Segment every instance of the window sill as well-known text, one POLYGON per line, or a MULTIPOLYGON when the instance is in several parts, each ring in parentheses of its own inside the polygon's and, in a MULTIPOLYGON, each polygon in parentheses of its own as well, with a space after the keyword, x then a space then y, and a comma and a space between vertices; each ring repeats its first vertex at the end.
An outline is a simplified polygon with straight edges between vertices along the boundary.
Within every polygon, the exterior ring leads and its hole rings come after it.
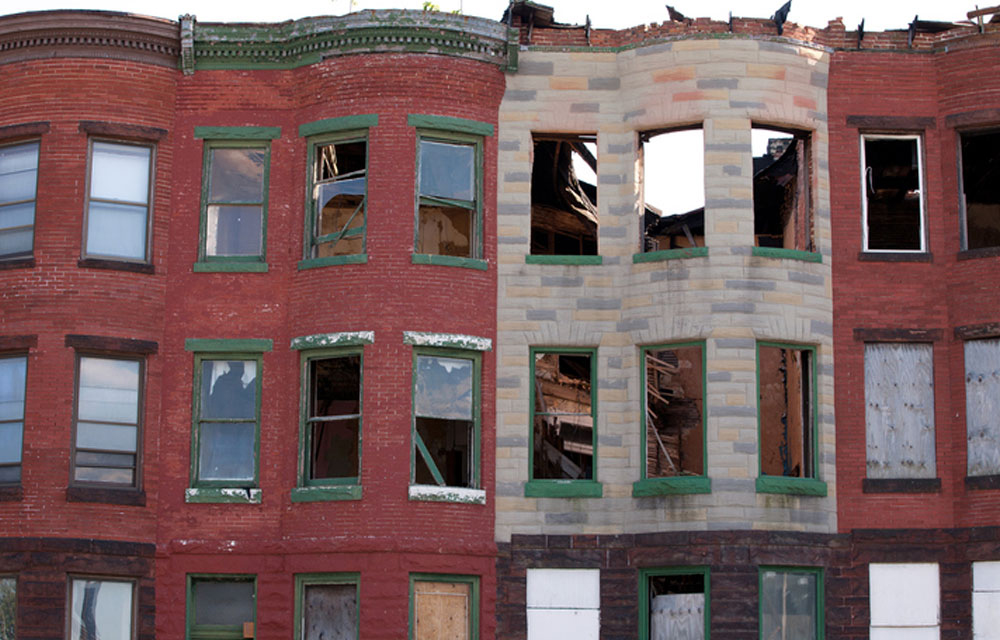
POLYGON ((78 261, 78 267, 83 268, 88 268, 112 270, 149 274, 154 274, 155 270, 153 264, 122 261, 110 259, 87 258, 83 258, 78 261))
POLYGON ((826 497, 828 494, 826 482, 811 478, 802 478, 775 476, 758 476, 756 480, 756 493, 800 495, 826 497))
POLYGON ((532 264, 567 265, 603 265, 603 256, 597 255, 534 255, 530 254, 525 256, 525 264, 532 264))
POLYGON ((409 485, 409 500, 486 505, 486 491, 482 489, 428 485, 409 485))
POLYGON ((773 247, 763 247, 753 246, 751 252, 751 256, 781 259, 786 259, 817 263, 822 263, 822 254, 816 252, 773 247))
POLYGON ((255 488, 186 488, 185 493, 185 503, 227 503, 258 504, 262 503, 262 490, 255 488))
POLYGON ((87 502, 134 506, 146 506, 146 492, 132 488, 117 488, 95 487, 72 486, 67 488, 66 493, 67 502, 87 502))
POLYGON ((965 479, 965 485, 968 490, 979 490, 1000 489, 1000 475, 982 475, 980 476, 967 476, 965 479))
POLYGON ((412 264, 426 264, 466 268, 484 271, 488 271, 488 263, 485 259, 468 258, 456 256, 450 256, 431 254, 412 254, 412 264))
POLYGON ((941 478, 887 479, 878 479, 864 478, 863 483, 863 493, 930 493, 941 492, 941 478))
POLYGON ((711 493, 711 479, 706 476, 679 476, 663 478, 649 478, 633 482, 632 497, 639 497, 665 495, 706 494, 711 493))
POLYGON ((966 260, 982 258, 995 257, 1000 256, 1000 247, 982 247, 984 248, 969 249, 958 252, 957 256, 957 260, 961 261, 966 260))
POLYGON ((604 495, 601 483, 591 480, 531 480, 525 484, 524 493, 525 497, 585 498, 600 498, 604 495))
POLYGON ((13 485, 9 486, 0 486, 0 502, 8 502, 19 501, 23 499, 23 487, 19 485, 13 485))
POLYGON ((368 260, 367 254, 350 254, 352 255, 332 256, 304 259, 298 262, 297 268, 301 271, 316 268, 339 265, 352 264, 365 264, 368 260))
POLYGON ((291 499, 292 503, 305 502, 336 501, 349 500, 360 500, 362 497, 362 487, 358 484, 347 484, 343 485, 334 485, 299 487, 291 489, 291 499))
POLYGON ((858 254, 858 261, 883 262, 905 262, 928 263, 933 262, 933 257, 931 253, 927 252, 865 252, 863 251, 858 254))
POLYGON ((699 257, 704 257, 708 255, 708 247, 692 247, 690 248, 672 249, 633 254, 632 259, 633 263, 639 263, 658 262, 679 259, 683 259, 699 257))
POLYGON ((264 262, 238 261, 222 261, 218 262, 210 261, 200 261, 193 264, 193 272, 198 273, 252 272, 268 272, 268 264, 264 262))
POLYGON ((0 260, 0 270, 16 269, 23 268, 35 268, 35 257, 24 257, 22 258, 15 258, 3 260, 0 260))

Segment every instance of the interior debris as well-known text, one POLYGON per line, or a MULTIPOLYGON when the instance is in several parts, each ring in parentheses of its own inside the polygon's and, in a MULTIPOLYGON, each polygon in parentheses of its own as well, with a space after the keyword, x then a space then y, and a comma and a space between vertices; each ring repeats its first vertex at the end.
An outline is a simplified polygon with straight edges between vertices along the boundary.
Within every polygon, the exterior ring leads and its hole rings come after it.
POLYGON ((921 176, 918 137, 865 137, 864 142, 864 183, 867 224, 867 250, 904 251, 919 251, 923 249, 922 227, 921 176))
POLYGON ((704 143, 702 129, 693 129, 648 131, 640 134, 642 174, 639 181, 643 184, 645 199, 643 214, 643 252, 704 246, 704 143), (645 168, 652 165, 663 167, 665 175, 650 176, 645 168), (653 205, 652 200, 659 200, 656 191, 665 192, 664 202, 653 205))
POLYGON ((758 410, 760 418, 761 473, 765 475, 808 478, 814 476, 813 463, 811 366, 809 350, 776 346, 760 345, 759 350, 759 377, 760 393, 758 410))
POLYGON ((966 229, 966 249, 974 249, 1000 247, 1000 131, 963 133, 961 137, 962 167, 962 183, 965 209, 966 229))
POLYGON ((546 134, 534 136, 533 148, 534 152, 531 185, 531 255, 597 255, 598 218, 596 185, 579 180, 577 167, 586 166, 596 173, 596 134, 566 135, 546 134))
POLYGON ((327 144, 316 147, 316 179, 313 198, 316 207, 313 252, 313 257, 323 257, 364 253, 365 205, 367 157, 367 142, 362 139, 327 144))
POLYGON ((535 404, 533 479, 593 479, 593 465, 594 425, 591 394, 591 354, 544 353, 536 354, 534 366, 535 404))
POLYGON ((766 152, 753 158, 754 230, 756 246, 813 251, 810 216, 809 141, 808 135, 803 133, 790 133, 758 128, 753 128, 754 135, 766 135, 768 142, 766 152))
POLYGON ((650 350, 645 353, 646 381, 646 477, 651 478, 691 475, 699 476, 704 474, 703 431, 702 352, 697 346, 650 350))

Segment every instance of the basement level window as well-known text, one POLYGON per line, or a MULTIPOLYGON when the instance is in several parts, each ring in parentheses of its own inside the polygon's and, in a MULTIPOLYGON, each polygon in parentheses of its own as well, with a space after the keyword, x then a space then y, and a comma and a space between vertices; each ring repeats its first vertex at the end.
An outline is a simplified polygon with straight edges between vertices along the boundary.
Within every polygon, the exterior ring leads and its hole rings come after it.
POLYGON ((134 637, 133 606, 135 583, 128 581, 119 581, 89 578, 73 578, 70 593, 70 640, 129 640, 134 637))
POLYGON ((640 181, 643 190, 642 235, 644 252, 705 247, 704 137, 702 128, 678 130, 656 130, 640 133, 639 140, 641 144, 640 181))
POLYGON ((188 575, 188 622, 187 637, 191 640, 239 640, 256 637, 255 630, 255 615, 256 585, 254 576, 198 576, 188 575))
POLYGON ((1000 247, 1000 130, 985 132, 965 132, 961 134, 961 158, 963 203, 965 222, 964 249, 976 249, 1000 247))
POLYGON ((598 254, 597 167, 596 134, 547 134, 535 133, 533 137, 533 157, 531 183, 531 255, 593 256, 598 254))
POLYGON ((31 257, 33 248, 33 233, 38 169, 39 141, 0 146, 0 260, 31 257))
POLYGON ((754 232, 755 246, 803 251, 813 251, 810 181, 810 138, 807 132, 776 130, 754 126, 752 130, 753 166, 754 232))
POLYGON ((297 640, 323 640, 354 639, 358 638, 359 618, 359 575, 355 573, 348 574, 299 574, 295 576, 296 588, 296 596, 297 640))
POLYGON ((811 568, 762 567, 759 571, 760 627, 760 640, 784 639, 815 640, 823 638, 824 623, 823 618, 823 574, 821 569, 811 568))
POLYGON ((17 576, 0 576, 0 637, 4 640, 16 640, 17 636, 17 576))
POLYGON ((311 193, 310 258, 322 258, 365 253, 367 173, 367 156, 368 150, 367 131, 339 135, 335 138, 322 139, 311 143, 313 162, 311 193))
POLYGON ((410 574, 410 640, 474 640, 478 639, 479 578, 475 576, 455 575, 410 574))
POLYGON ((861 136, 864 250, 872 252, 926 252, 925 205, 922 195, 923 181, 921 138, 916 135, 882 135, 866 134, 861 136))
POLYGON ((646 607, 640 619, 640 640, 657 640, 665 638, 708 638, 709 616, 708 596, 710 592, 709 583, 709 569, 705 567, 684 567, 686 568, 640 569, 640 608, 646 607))

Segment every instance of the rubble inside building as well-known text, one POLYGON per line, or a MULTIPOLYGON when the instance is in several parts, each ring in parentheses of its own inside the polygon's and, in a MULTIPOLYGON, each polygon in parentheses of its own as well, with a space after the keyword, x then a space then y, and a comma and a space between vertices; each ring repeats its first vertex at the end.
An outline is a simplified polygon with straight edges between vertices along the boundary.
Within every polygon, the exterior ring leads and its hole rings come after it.
POLYGON ((597 208, 597 185, 579 181, 574 164, 574 156, 596 172, 597 160, 591 149, 596 143, 596 135, 548 135, 534 137, 534 157, 531 182, 531 255, 597 255, 599 222, 597 208))

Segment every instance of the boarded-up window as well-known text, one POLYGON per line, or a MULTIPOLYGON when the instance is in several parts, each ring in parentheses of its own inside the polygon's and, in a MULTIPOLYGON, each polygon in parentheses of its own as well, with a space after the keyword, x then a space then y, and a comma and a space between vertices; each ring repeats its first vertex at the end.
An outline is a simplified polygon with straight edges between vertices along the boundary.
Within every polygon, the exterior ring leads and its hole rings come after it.
POLYGON ((973 618, 973 640, 1000 640, 1000 562, 976 562, 972 563, 973 579, 972 612, 973 618))
POLYGON ((592 381, 594 358, 593 351, 567 353, 535 352, 533 358, 534 401, 533 458, 533 479, 593 479, 593 464, 595 437, 592 381))
POLYGON ((433 579, 414 579, 413 584, 413 640, 471 640, 479 636, 474 624, 475 578, 467 578, 452 580, 444 578, 439 580, 433 579))
POLYGON ((301 630, 300 640, 358 640, 358 619, 357 584, 353 582, 347 583, 322 583, 320 578, 299 576, 301 617, 299 625, 301 630))
POLYGON ((704 475, 703 349, 701 345, 649 347, 643 351, 646 377, 645 390, 645 424, 646 478, 704 475))
POLYGON ((758 412, 760 424, 761 474, 766 475, 805 478, 815 478, 814 449, 814 423, 812 361, 815 353, 813 349, 761 343, 758 348, 759 384, 758 412))
POLYGON ((811 251, 813 247, 811 222, 809 136, 803 132, 788 132, 754 127, 752 131, 753 162, 754 233, 756 246, 811 251))
POLYGON ((641 212, 643 247, 644 252, 704 246, 705 225, 704 220, 705 191, 704 186, 704 136, 701 128, 680 130, 656 130, 639 133, 640 157, 638 181, 642 188, 644 206, 641 212))
POLYGON ((1000 339, 969 341, 965 343, 965 368, 968 475, 975 476, 1000 474, 1000 339))
POLYGON ((708 623, 707 612, 708 568, 701 570, 652 569, 641 571, 640 593, 647 609, 640 621, 640 640, 702 640, 706 638, 708 623))
POLYGON ((907 478, 936 478, 933 367, 932 344, 870 343, 865 345, 865 374, 867 477, 874 479, 907 478))
POLYGON ((551 640, 555 638, 564 638, 576 640, 598 640, 600 631, 600 571, 596 569, 527 569, 527 640, 551 640))
POLYGON ((864 217, 864 251, 925 251, 924 208, 922 197, 922 167, 920 138, 916 136, 867 135, 862 137, 862 165, 864 217))
POLYGON ((1000 246, 1000 131, 965 133, 961 134, 963 200, 966 228, 965 249, 974 249, 1000 246))
POLYGON ((597 255, 598 225, 596 170, 596 134, 535 134, 533 140, 533 156, 531 186, 531 253, 537 255, 597 255))
POLYGON ((872 563, 869 567, 870 609, 870 639, 875 640, 937 640, 940 636, 939 628, 940 620, 939 571, 936 563, 906 564, 882 564, 872 563))
POLYGON ((764 640, 816 640, 822 627, 821 612, 823 608, 819 601, 821 577, 820 570, 800 569, 761 569, 760 580, 760 637, 764 640))
POLYGON ((0 578, 0 640, 16 640, 17 600, 17 578, 8 576, 0 578))

